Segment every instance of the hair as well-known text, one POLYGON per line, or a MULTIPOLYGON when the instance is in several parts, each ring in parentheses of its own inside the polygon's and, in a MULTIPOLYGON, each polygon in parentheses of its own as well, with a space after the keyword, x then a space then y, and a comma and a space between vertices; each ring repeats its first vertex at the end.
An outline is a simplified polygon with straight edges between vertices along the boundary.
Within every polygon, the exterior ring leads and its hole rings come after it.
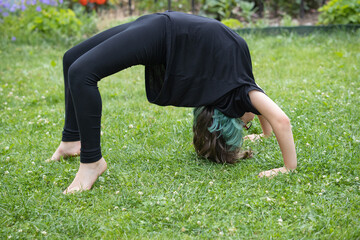
POLYGON ((243 124, 241 120, 237 118, 231 118, 224 115, 224 114, 210 106, 206 106, 204 107, 199 107, 194 109, 194 113, 193 134, 194 132, 193 142, 196 153, 201 157, 208 159, 217 163, 236 163, 239 158, 248 158, 252 156, 251 150, 243 152, 240 151, 243 140, 242 135, 243 135, 242 126, 243 124))

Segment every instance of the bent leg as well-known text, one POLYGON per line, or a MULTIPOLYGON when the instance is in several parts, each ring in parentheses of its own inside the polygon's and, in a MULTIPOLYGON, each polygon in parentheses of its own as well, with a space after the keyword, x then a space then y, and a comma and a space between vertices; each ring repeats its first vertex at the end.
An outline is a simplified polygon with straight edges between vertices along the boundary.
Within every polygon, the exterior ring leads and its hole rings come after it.
POLYGON ((97 161, 101 158, 100 141, 100 131, 102 106, 101 97, 98 89, 97 82, 101 79, 131 66, 141 64, 157 64, 164 61, 165 55, 164 45, 165 35, 165 21, 162 16, 146 19, 146 24, 142 23, 132 25, 124 31, 110 38, 88 51, 79 58, 70 66, 68 76, 70 89, 81 137, 81 163, 89 163, 97 161))
POLYGON ((68 82, 69 82, 68 76, 68 72, 71 65, 80 57, 85 53, 111 37, 123 31, 129 27, 131 23, 120 25, 109 29, 98 34, 94 36, 75 46, 66 52, 63 57, 63 70, 65 93, 65 122, 63 131, 62 136, 62 142, 68 142, 79 141, 80 139, 79 131, 78 127, 74 108, 68 82))
POLYGON ((98 89, 97 82, 103 78, 131 66, 141 64, 157 64, 164 63, 165 59, 165 50, 164 46, 165 36, 165 23, 164 16, 160 16, 151 15, 138 22, 120 33, 113 36, 85 53, 80 57, 70 66, 68 74, 69 82, 69 87, 73 102, 81 138, 81 144, 80 167, 76 177, 64 193, 71 193, 77 191, 90 189, 98 177, 106 168, 106 163, 101 154, 100 141, 101 115, 102 108, 101 97, 98 89))
POLYGON ((71 65, 80 57, 85 53, 111 37, 123 31, 129 27, 132 24, 130 23, 125 24, 114 27, 102 32, 75 46, 66 52, 63 57, 63 69, 65 93, 65 121, 63 130, 62 135, 62 140, 59 146, 54 153, 50 159, 46 160, 47 162, 60 160, 62 156, 65 158, 67 157, 80 155, 80 136, 74 107, 69 86, 68 72, 71 65))

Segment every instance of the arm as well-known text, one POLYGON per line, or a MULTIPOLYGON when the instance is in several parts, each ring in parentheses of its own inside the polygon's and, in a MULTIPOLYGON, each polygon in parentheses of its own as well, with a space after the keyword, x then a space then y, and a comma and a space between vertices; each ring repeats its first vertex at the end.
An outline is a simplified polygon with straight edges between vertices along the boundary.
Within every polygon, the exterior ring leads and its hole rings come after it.
POLYGON ((296 169, 297 165, 297 160, 294 141, 291 128, 290 121, 286 114, 281 110, 279 106, 263 93, 255 90, 249 92, 249 96, 252 103, 255 108, 260 112, 262 116, 270 125, 273 130, 281 150, 285 167, 281 168, 274 169, 260 173, 260 176, 270 176, 276 174, 280 171, 285 172, 296 169))
POLYGON ((259 115, 258 114, 258 119, 259 119, 262 130, 262 133, 260 134, 251 134, 244 137, 244 140, 249 140, 253 142, 262 138, 263 137, 265 137, 266 138, 271 136, 272 132, 272 128, 269 122, 263 116, 259 115))

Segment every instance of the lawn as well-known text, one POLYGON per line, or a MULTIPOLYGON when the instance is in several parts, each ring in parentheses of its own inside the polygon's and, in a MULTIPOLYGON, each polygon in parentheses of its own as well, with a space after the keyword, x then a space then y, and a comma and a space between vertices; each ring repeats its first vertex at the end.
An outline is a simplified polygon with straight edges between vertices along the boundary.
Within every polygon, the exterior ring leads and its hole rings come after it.
MULTIPOLYGON (((43 44, 33 46, 2 42, 0 49, 0 175, 0 238, 25 239, 204 239, 222 238, 233 239, 360 239, 360 116, 359 112, 360 94, 360 33, 338 32, 301 36, 289 34, 276 36, 244 35, 251 51, 255 77, 258 83, 275 102, 279 104, 291 119, 298 157, 298 167, 295 173, 280 175, 270 179, 257 177, 258 172, 282 166, 281 153, 274 137, 255 143, 245 142, 244 147, 255 151, 254 157, 234 165, 219 165, 197 158, 192 147, 192 109, 157 106, 147 103, 144 87, 144 67, 136 66, 102 80, 99 84, 103 102, 102 135, 102 150, 109 167, 89 192, 63 196, 62 191, 70 184, 78 168, 79 158, 72 158, 53 163, 45 163, 59 144, 64 118, 62 67, 62 56, 68 47, 43 44)), ((256 120, 249 133, 260 133, 260 125, 256 120)))

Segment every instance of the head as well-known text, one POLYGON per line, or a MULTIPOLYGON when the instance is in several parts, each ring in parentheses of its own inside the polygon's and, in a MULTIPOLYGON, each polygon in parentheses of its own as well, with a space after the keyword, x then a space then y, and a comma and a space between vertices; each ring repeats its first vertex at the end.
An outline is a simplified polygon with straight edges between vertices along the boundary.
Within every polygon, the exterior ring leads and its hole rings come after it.
POLYGON ((240 149, 243 139, 243 127, 255 116, 251 113, 247 113, 240 119, 228 117, 212 107, 207 106, 194 109, 194 117, 193 132, 194 134, 193 141, 195 149, 198 155, 218 163, 235 163, 240 157, 240 149))

